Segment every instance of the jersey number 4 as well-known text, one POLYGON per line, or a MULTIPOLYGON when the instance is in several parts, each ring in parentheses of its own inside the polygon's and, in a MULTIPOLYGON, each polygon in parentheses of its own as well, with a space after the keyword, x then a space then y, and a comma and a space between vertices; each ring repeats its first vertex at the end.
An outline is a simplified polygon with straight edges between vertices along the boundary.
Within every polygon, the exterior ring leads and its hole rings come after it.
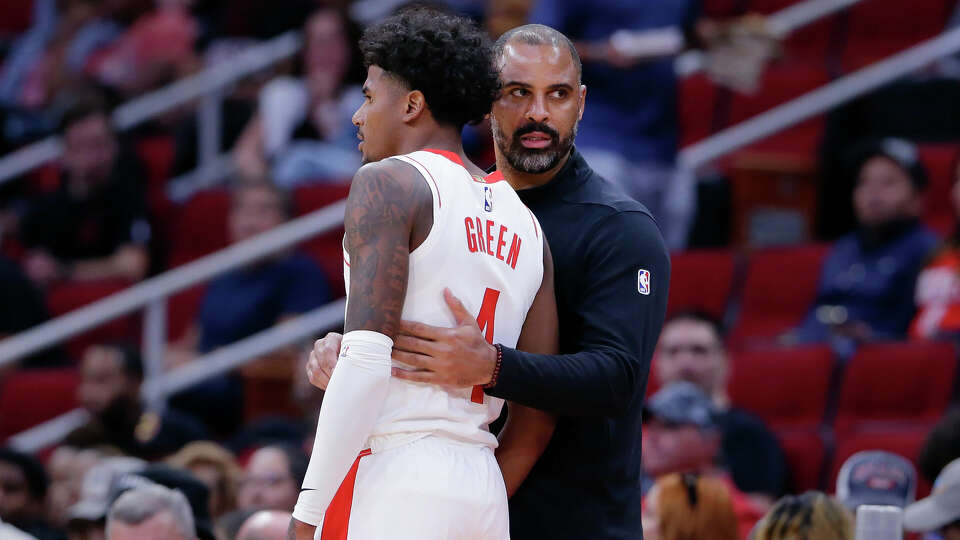
MULTIPOLYGON (((477 323, 487 342, 492 344, 494 337, 494 325, 496 309, 500 294, 498 290, 487 288, 485 291, 480 311, 477 317, 477 323)), ((484 394, 483 387, 478 385, 473 387, 471 398, 471 402, 481 404, 484 402, 484 394)))

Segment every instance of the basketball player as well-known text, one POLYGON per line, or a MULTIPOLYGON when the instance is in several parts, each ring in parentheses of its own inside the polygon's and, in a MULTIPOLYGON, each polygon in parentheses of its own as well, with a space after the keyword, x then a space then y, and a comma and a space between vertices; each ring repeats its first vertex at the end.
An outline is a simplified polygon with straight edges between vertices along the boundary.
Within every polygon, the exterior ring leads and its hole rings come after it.
POLYGON ((499 93, 490 46, 479 30, 465 19, 420 9, 401 13, 367 30, 360 44, 369 73, 363 89, 366 100, 354 116, 365 165, 355 175, 345 212, 345 277, 349 293, 341 352, 322 405, 311 461, 290 528, 290 538, 311 539, 318 528, 322 539, 500 540, 508 538, 507 491, 516 489, 550 438, 554 422, 548 414, 512 405, 498 456, 503 468, 502 476, 492 449, 499 443, 486 426, 498 416, 504 401, 484 395, 483 389, 465 384, 431 385, 391 378, 391 351, 401 319, 448 327, 464 323, 462 314, 451 317, 442 300, 456 295, 485 333, 486 340, 540 353, 556 350, 556 307, 553 291, 552 260, 537 221, 506 182, 485 182, 482 171, 465 158, 460 137, 463 124, 482 119, 499 93))

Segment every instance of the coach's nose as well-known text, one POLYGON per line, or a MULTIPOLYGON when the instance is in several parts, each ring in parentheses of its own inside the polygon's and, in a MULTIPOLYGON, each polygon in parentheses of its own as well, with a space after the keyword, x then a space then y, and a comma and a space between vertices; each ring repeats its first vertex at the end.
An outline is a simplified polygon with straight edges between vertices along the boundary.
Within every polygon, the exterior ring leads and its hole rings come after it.
POLYGON ((541 94, 537 94, 530 100, 530 104, 526 115, 528 119, 533 122, 544 123, 549 120, 550 114, 547 108, 546 100, 546 96, 541 94))

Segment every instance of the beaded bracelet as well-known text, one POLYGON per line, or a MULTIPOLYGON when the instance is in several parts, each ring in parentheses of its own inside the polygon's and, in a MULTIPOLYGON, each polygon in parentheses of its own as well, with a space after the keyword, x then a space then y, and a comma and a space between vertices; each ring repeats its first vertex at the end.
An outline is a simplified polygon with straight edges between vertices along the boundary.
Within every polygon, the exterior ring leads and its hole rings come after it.
POLYGON ((491 379, 487 384, 483 385, 483 388, 490 388, 494 387, 497 383, 501 369, 502 361, 502 348, 500 344, 495 344, 494 346, 497 352, 497 358, 491 379))

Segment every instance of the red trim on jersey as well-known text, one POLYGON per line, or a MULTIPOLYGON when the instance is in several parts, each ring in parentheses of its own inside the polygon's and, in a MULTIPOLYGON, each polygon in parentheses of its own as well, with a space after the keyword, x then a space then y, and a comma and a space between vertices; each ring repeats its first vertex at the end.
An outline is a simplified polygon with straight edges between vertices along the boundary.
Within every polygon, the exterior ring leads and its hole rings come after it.
POLYGON ((419 165, 428 175, 430 180, 433 182, 436 189, 436 193, 438 200, 439 207, 442 208, 442 200, 440 196, 438 184, 427 167, 415 159, 409 156, 405 156, 409 159, 413 161, 419 165))
POLYGON ((370 448, 361 451, 336 492, 324 515, 320 540, 347 540, 349 523, 358 468, 360 459, 371 454, 370 448))
POLYGON ((533 225, 534 225, 536 237, 539 239, 539 232, 536 220, 532 212, 527 208, 531 218, 533 225))
POLYGON ((500 181, 504 181, 505 179, 502 173, 498 170, 489 174, 482 179, 487 183, 496 183, 500 181))
POLYGON ((460 166, 466 168, 460 156, 454 152, 443 150, 433 149, 427 148, 423 150, 429 152, 430 152, 444 157, 460 166))

